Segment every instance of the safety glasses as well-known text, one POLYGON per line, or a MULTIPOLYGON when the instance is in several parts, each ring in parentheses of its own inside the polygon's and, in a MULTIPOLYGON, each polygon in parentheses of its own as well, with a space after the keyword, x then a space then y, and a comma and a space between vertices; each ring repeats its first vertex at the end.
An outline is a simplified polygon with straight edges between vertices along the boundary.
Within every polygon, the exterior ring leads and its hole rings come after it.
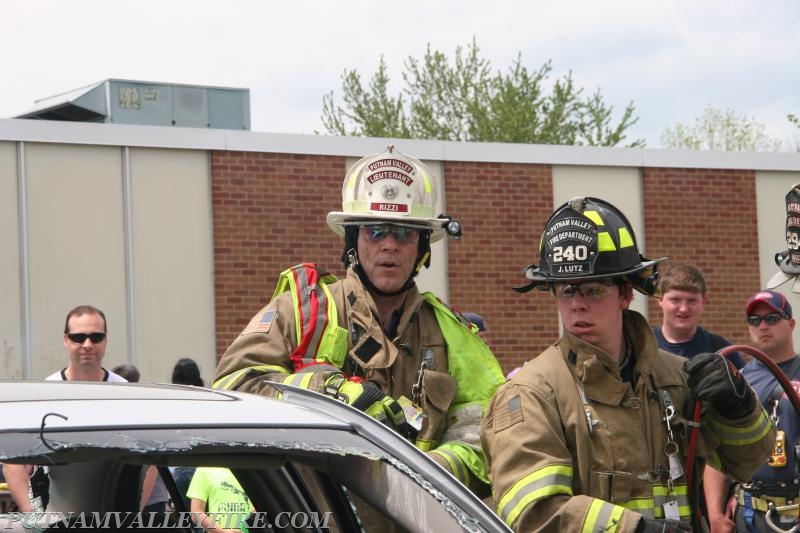
POLYGON ((786 318, 785 316, 779 313, 772 313, 764 315, 752 315, 748 316, 746 320, 749 325, 755 327, 759 326, 762 320, 764 321, 769 325, 773 325, 777 324, 780 320, 786 318))
POLYGON ((609 293, 610 289, 614 284, 612 280, 600 280, 596 281, 570 284, 555 284, 555 290, 556 296, 559 300, 568 301, 579 295, 585 299, 597 301, 606 297, 609 293))
POLYGON ((385 238, 387 235, 392 234, 398 243, 416 243, 419 239, 420 233, 420 229, 404 226, 400 226, 392 224, 370 224, 361 226, 361 231, 372 241, 379 241, 385 238))
POLYGON ((91 333, 68 333, 67 336, 71 342, 78 344, 83 344, 88 338, 94 345, 102 342, 107 338, 107 333, 103 332, 93 332, 91 333))

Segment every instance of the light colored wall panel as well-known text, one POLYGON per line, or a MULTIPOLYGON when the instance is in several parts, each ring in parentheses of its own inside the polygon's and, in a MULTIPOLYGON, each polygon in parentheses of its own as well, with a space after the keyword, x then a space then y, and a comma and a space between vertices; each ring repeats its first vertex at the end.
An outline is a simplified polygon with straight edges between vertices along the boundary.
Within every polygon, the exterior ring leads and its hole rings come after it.
MULTIPOLYGON (((645 242, 641 177, 639 169, 618 167, 558 166, 553 166, 553 192, 554 208, 577 196, 588 196, 600 198, 614 205, 625 215, 633 227, 640 253, 647 257, 645 242)), ((634 301, 630 307, 648 318, 647 302, 644 295, 634 291, 634 301)))
POLYGON ((134 323, 135 349, 133 360, 142 373, 142 380, 169 382, 174 364, 180 357, 191 357, 200 365, 203 378, 209 381, 215 367, 215 336, 213 254, 209 162, 205 151, 133 149, 131 155, 132 221, 135 319, 134 323))
MULTIPOLYGON (((449 303, 449 287, 447 279, 447 245, 449 237, 445 238, 431 245, 431 264, 429 268, 424 268, 416 278, 417 284, 420 291, 431 291, 444 301, 449 303)), ((427 160, 423 162, 431 171, 438 188, 437 207, 436 211, 437 215, 446 212, 444 207, 446 203, 443 176, 443 162, 427 160)), ((361 158, 348 158, 346 164, 348 169, 361 158)), ((341 203, 331 207, 331 211, 341 209, 341 203)), ((452 215, 458 221, 458 213, 452 215)))
MULTIPOLYGON (((785 236, 786 214, 785 197, 792 186, 800 181, 800 172, 764 172, 756 172, 756 195, 758 218, 759 259, 762 288, 779 270, 773 258, 776 253, 787 249, 785 236)), ((800 311, 800 294, 792 292, 793 281, 789 281, 775 289, 786 295, 793 308, 793 312, 797 320, 800 311)), ((796 349, 800 349, 800 328, 795 328, 794 335, 794 344, 796 349)), ((799 281, 797 290, 800 290, 799 281)))
POLYGON ((0 333, 0 379, 19 379, 23 377, 21 300, 20 257, 18 193, 17 151, 16 142, 0 142, 0 248, 2 255, 0 262, 0 333))
POLYGON ((91 304, 103 310, 108 320, 109 337, 105 365, 108 369, 127 359, 127 341, 121 149, 117 147, 110 147, 25 143, 27 181, 30 277, 31 378, 42 378, 65 366, 67 360, 63 345, 64 318, 69 309, 82 304, 91 304))
MULTIPOLYGON (((448 261, 447 248, 450 238, 446 237, 431 245, 431 264, 429 268, 424 268, 417 278, 417 283, 421 291, 431 291, 444 301, 449 303, 449 287, 447 279, 448 269, 448 261)), ((435 161, 423 161, 431 171, 439 191, 436 210, 436 214, 447 213, 445 208, 446 202, 443 175, 443 162, 435 161)), ((452 215, 458 221, 458 213, 452 215)))

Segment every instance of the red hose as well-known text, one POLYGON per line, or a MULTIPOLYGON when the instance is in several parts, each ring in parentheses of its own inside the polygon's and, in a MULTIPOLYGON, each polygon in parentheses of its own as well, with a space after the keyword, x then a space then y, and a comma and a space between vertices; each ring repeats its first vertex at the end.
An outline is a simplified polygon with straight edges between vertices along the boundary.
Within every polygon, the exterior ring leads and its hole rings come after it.
MULTIPOLYGON (((771 358, 756 348, 746 345, 730 345, 718 351, 720 355, 726 357, 735 352, 742 352, 750 354, 764 364, 776 378, 792 404, 799 417, 800 415, 800 397, 785 374, 771 358)), ((694 478, 694 469, 696 448, 702 408, 702 403, 699 399, 694 402, 692 418, 693 424, 690 433, 687 454, 687 462, 686 475, 688 490, 695 491, 694 478)), ((690 494, 690 502, 699 502, 698 495, 690 494)), ((699 505, 695 505, 695 513, 700 513, 699 505)))

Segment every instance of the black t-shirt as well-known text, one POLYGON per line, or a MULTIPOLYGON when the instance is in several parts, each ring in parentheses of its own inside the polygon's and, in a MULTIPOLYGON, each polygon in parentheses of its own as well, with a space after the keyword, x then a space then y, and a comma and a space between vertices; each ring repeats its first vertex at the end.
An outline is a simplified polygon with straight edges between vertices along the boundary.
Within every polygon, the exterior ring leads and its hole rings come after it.
MULTIPOLYGON (((679 343, 671 343, 665 339, 660 326, 656 326, 652 328, 656 336, 659 347, 672 353, 690 358, 700 353, 715 352, 724 347, 729 346, 733 343, 722 337, 711 333, 701 327, 697 327, 694 337, 690 341, 679 343)), ((728 355, 728 359, 732 362, 737 369, 744 368, 745 362, 740 353, 735 352, 728 355)))

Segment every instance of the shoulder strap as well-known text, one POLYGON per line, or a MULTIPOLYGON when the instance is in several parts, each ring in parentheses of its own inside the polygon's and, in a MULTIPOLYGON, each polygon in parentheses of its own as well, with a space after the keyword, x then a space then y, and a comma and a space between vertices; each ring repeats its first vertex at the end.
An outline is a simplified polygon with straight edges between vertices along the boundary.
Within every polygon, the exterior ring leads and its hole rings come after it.
POLYGON ((281 273, 272 299, 287 290, 291 293, 295 311, 295 317, 297 336, 297 347, 290 356, 296 372, 305 366, 322 362, 334 364, 340 368, 346 349, 346 332, 338 327, 337 309, 327 285, 338 280, 322 266, 312 263, 302 263, 286 270, 281 273))

